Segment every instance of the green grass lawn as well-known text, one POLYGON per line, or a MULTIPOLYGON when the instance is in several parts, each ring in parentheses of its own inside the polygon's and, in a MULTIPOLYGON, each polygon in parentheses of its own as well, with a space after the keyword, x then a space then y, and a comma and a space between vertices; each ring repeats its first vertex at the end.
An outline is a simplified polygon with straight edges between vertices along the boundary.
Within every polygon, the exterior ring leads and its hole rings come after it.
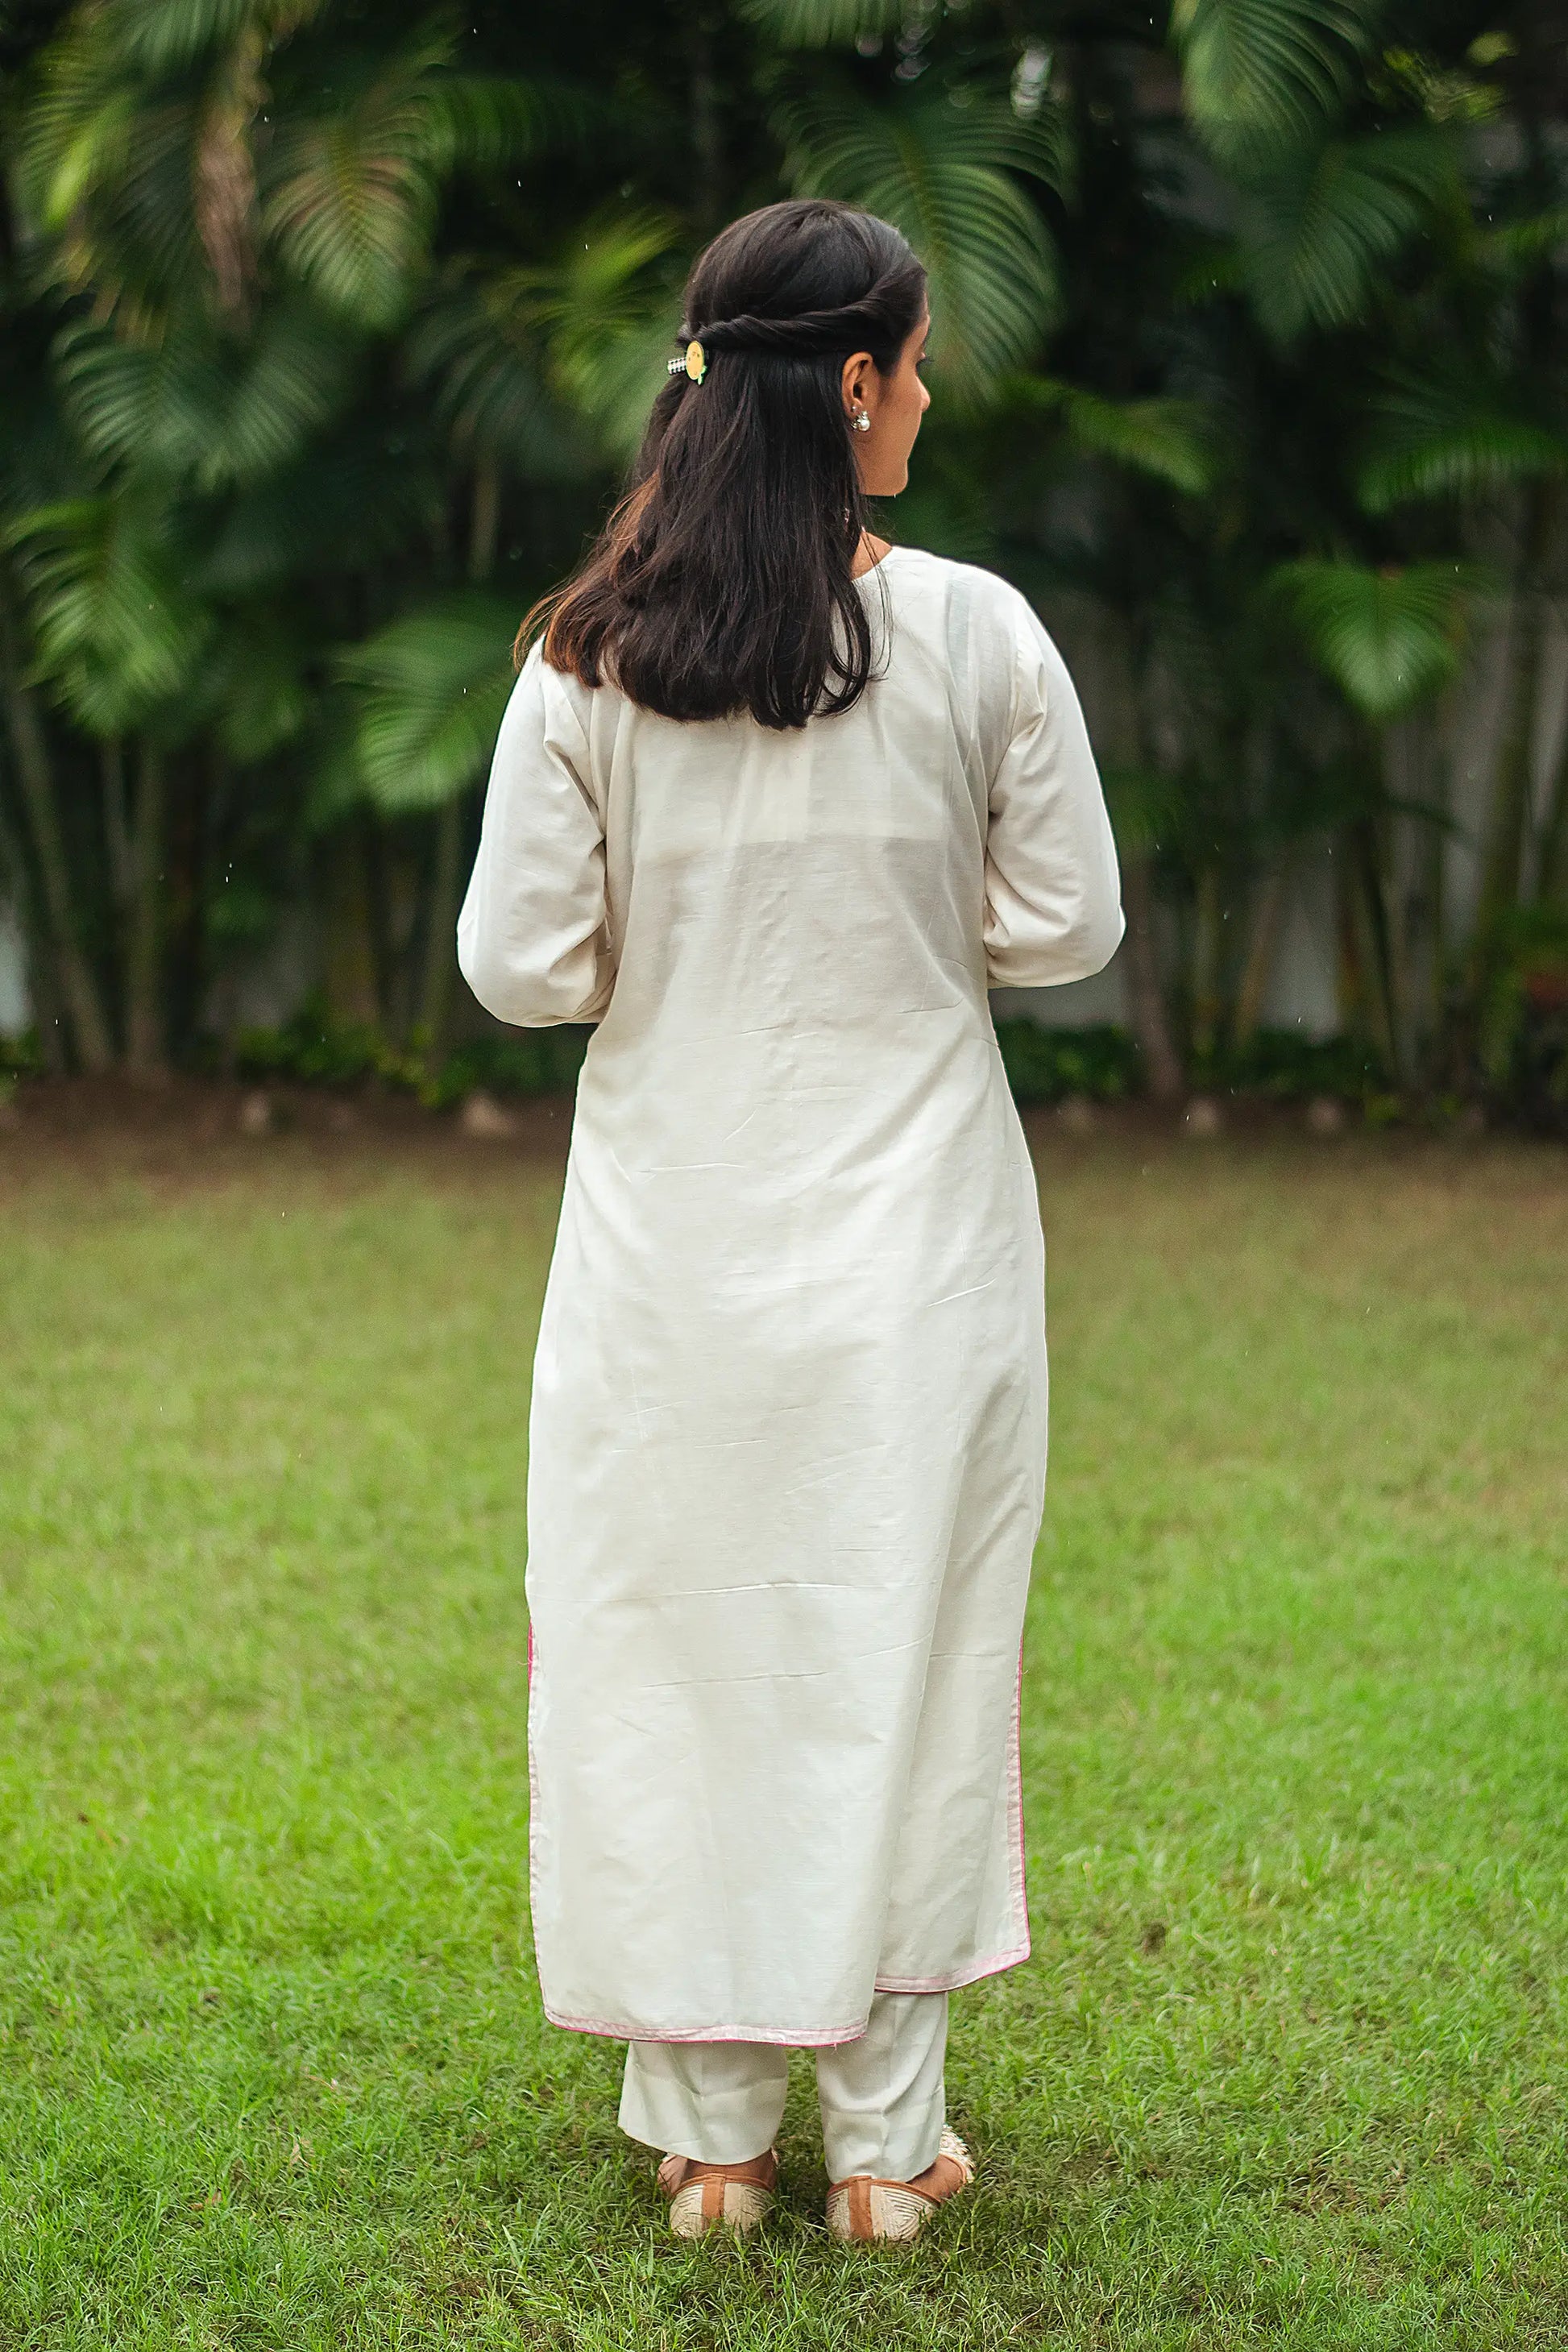
POLYGON ((911 2252, 860 2254, 826 2241, 806 2066, 792 2092, 779 2225, 761 2248, 681 2247, 665 2236, 649 2160, 615 2128, 618 2046, 557 2034, 541 2020, 524 1912, 523 1439, 529 1362, 559 1186, 554 1167, 504 1147, 234 1144, 154 1165, 107 1150, 86 1165, 0 1137, 0 2347, 1561 2347, 1568 2338, 1568 1667, 1563 1530, 1568 1520, 1568 1163, 1528 1147, 1056 1139, 1040 1148, 1051 1265, 1055 1458, 1032 1609, 1026 1710, 1035 1960, 954 2001, 950 2095, 984 2182, 911 2252))

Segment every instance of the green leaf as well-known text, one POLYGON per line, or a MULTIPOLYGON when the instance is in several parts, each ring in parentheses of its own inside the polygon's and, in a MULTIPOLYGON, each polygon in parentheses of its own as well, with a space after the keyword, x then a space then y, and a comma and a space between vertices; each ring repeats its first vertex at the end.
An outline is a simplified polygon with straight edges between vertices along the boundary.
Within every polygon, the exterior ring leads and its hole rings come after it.
POLYGON ((278 40, 322 10, 324 0, 114 0, 102 17, 117 53, 125 65, 153 81, 181 76, 237 43, 253 26, 268 40, 278 40))
POLYGON ((1060 112, 1049 103, 1034 118, 1020 120, 1004 97, 931 85, 873 106, 844 86, 815 87, 780 105, 773 124, 785 150, 785 174, 795 193, 848 200, 891 222, 908 239, 930 275, 932 365, 962 402, 979 402, 990 394, 1003 371, 1029 357, 1058 310, 1058 259, 1046 225, 1015 175, 1029 176, 1059 190, 1068 179, 1068 144, 1060 112))
POLYGON ((544 344, 551 383, 558 397, 589 424, 605 453, 622 462, 635 454, 645 432, 653 399, 667 380, 666 369, 679 322, 679 290, 668 263, 681 246, 680 229, 669 216, 645 208, 599 215, 574 235, 559 265, 516 272, 510 289, 514 319, 529 325, 544 344))
POLYGON ((39 263, 55 283, 75 290, 89 289, 100 317, 127 301, 139 310, 164 300, 172 289, 191 283, 204 262, 192 198, 197 108, 187 92, 150 102, 129 77, 113 42, 102 37, 98 18, 79 11, 63 36, 44 53, 17 131, 16 184, 23 220, 42 243, 39 263))
POLYGON ((1310 328, 1330 330, 1352 325, 1364 315, 1388 263, 1459 192, 1455 153, 1447 133, 1424 126, 1378 132, 1353 142, 1330 141, 1315 152, 1282 154, 1268 175, 1252 182, 1250 218, 1244 226, 1245 279, 1260 322, 1278 341, 1287 343, 1310 328))
POLYGON ((1432 562, 1379 569, 1347 561, 1307 559, 1278 568, 1270 586, 1281 600, 1311 656, 1362 714, 1378 725, 1391 721, 1434 694, 1453 676, 1458 665, 1470 604, 1494 586, 1489 573, 1479 567, 1454 562, 1432 562))
POLYGON ((496 598, 470 592, 402 616, 363 644, 340 654, 336 666, 338 677, 358 691, 358 716, 353 736, 353 759, 361 788, 383 812, 400 814, 437 807, 485 774, 514 678, 510 650, 520 617, 514 608, 496 598))
POLYGON ((328 307, 367 329, 385 329, 404 316, 415 274, 426 254, 442 180, 459 165, 484 169, 532 153, 543 143, 553 117, 532 86, 517 79, 458 76, 447 69, 456 43, 451 28, 436 25, 374 65, 357 89, 336 93, 331 110, 285 116, 268 161, 261 207, 263 226, 289 270, 328 307))
POLYGON ((64 501, 21 517, 5 534, 18 557, 37 650, 37 672, 86 730, 104 737, 132 731, 158 719, 164 731, 176 727, 212 634, 213 617, 184 590, 177 551, 169 544, 163 515, 129 498, 64 501))
POLYGON ((1352 68, 1370 45, 1381 8, 1372 0, 1173 0, 1170 32, 1182 61, 1186 110, 1200 133, 1218 154, 1256 153, 1271 142, 1308 139, 1338 110, 1352 85, 1352 68))
POLYGON ((910 0, 741 0, 740 13, 784 48, 816 48, 849 45, 862 39, 876 40, 897 34, 911 17, 910 0))
POLYGON ((1053 378, 1018 377, 1006 380, 1005 396, 1024 408, 1059 414, 1072 440, 1080 450, 1158 479, 1188 496, 1202 497, 1213 488, 1220 469, 1222 447, 1217 419, 1198 403, 1167 396, 1118 401, 1053 378))
POLYGON ((1422 378, 1407 374, 1393 380, 1393 389, 1380 404, 1358 480, 1359 496, 1370 512, 1383 512, 1405 501, 1447 499, 1473 501, 1519 480, 1568 470, 1568 433, 1524 412, 1515 389, 1505 383, 1452 376, 1422 378))
POLYGON ((566 414, 549 380, 548 351, 539 312, 539 272, 510 268, 499 269, 467 261, 453 264, 432 289, 411 323, 405 343, 405 362, 412 380, 433 387, 436 417, 460 447, 483 449, 527 481, 557 481, 580 478, 594 461, 593 445, 566 414))
POLYGON ((137 341, 93 321, 75 322, 61 332, 56 346, 57 371, 67 409, 87 449, 113 464, 211 489, 252 481, 292 460, 339 409, 348 394, 355 352, 337 326, 311 306, 293 299, 265 310, 255 338, 244 344, 221 340, 200 312, 185 312, 154 339, 137 341))
POLYGON ((1179 780, 1154 769, 1111 763, 1104 768, 1102 777, 1108 808, 1120 851, 1124 856, 1150 855, 1181 830, 1183 800, 1179 780))

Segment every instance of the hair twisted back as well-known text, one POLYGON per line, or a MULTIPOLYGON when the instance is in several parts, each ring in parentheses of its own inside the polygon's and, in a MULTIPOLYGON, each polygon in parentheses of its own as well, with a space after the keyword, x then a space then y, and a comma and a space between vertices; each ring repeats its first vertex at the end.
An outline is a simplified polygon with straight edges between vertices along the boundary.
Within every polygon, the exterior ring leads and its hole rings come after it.
POLYGON ((700 256, 688 283, 683 339, 700 338, 709 365, 700 385, 679 374, 657 398, 631 487, 577 574, 523 625, 519 651, 543 617, 545 660, 594 687, 609 678, 636 702, 677 719, 711 719, 746 710, 763 725, 784 730, 849 707, 866 688, 873 660, 870 625, 852 572, 866 516, 840 387, 844 359, 863 350, 889 374, 924 312, 925 273, 897 229, 848 205, 803 199, 773 205, 731 224, 700 256))

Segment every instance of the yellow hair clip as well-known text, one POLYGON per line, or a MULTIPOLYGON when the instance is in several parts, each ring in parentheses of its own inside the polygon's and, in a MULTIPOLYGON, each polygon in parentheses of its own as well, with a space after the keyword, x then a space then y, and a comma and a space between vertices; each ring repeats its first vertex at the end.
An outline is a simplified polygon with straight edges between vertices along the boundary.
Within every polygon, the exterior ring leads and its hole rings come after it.
POLYGON ((671 360, 668 363, 668 373, 671 377, 684 373, 693 383, 700 383, 705 376, 707 366, 707 358, 700 341, 694 339, 687 344, 684 355, 671 360))

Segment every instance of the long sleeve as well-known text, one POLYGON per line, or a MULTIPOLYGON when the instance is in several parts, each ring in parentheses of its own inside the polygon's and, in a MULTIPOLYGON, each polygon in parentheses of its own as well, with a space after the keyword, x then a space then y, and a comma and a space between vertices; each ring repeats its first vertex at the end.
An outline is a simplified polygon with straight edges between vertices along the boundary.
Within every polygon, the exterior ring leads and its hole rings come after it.
POLYGON ((990 985, 1032 987, 1072 982, 1099 971, 1114 953, 1124 929, 1114 842, 1080 707, 1067 667, 1047 635, 1020 598, 1016 610, 1018 665, 1010 737, 990 788, 986 855, 985 948, 990 985))
POLYGON ((488 789, 479 849, 458 925, 458 966, 477 999, 498 1018, 517 1026, 543 1026, 597 1019, 607 1006, 616 976, 606 909, 604 829, 587 787, 587 740, 567 695, 533 648, 511 694, 500 728, 488 789))

